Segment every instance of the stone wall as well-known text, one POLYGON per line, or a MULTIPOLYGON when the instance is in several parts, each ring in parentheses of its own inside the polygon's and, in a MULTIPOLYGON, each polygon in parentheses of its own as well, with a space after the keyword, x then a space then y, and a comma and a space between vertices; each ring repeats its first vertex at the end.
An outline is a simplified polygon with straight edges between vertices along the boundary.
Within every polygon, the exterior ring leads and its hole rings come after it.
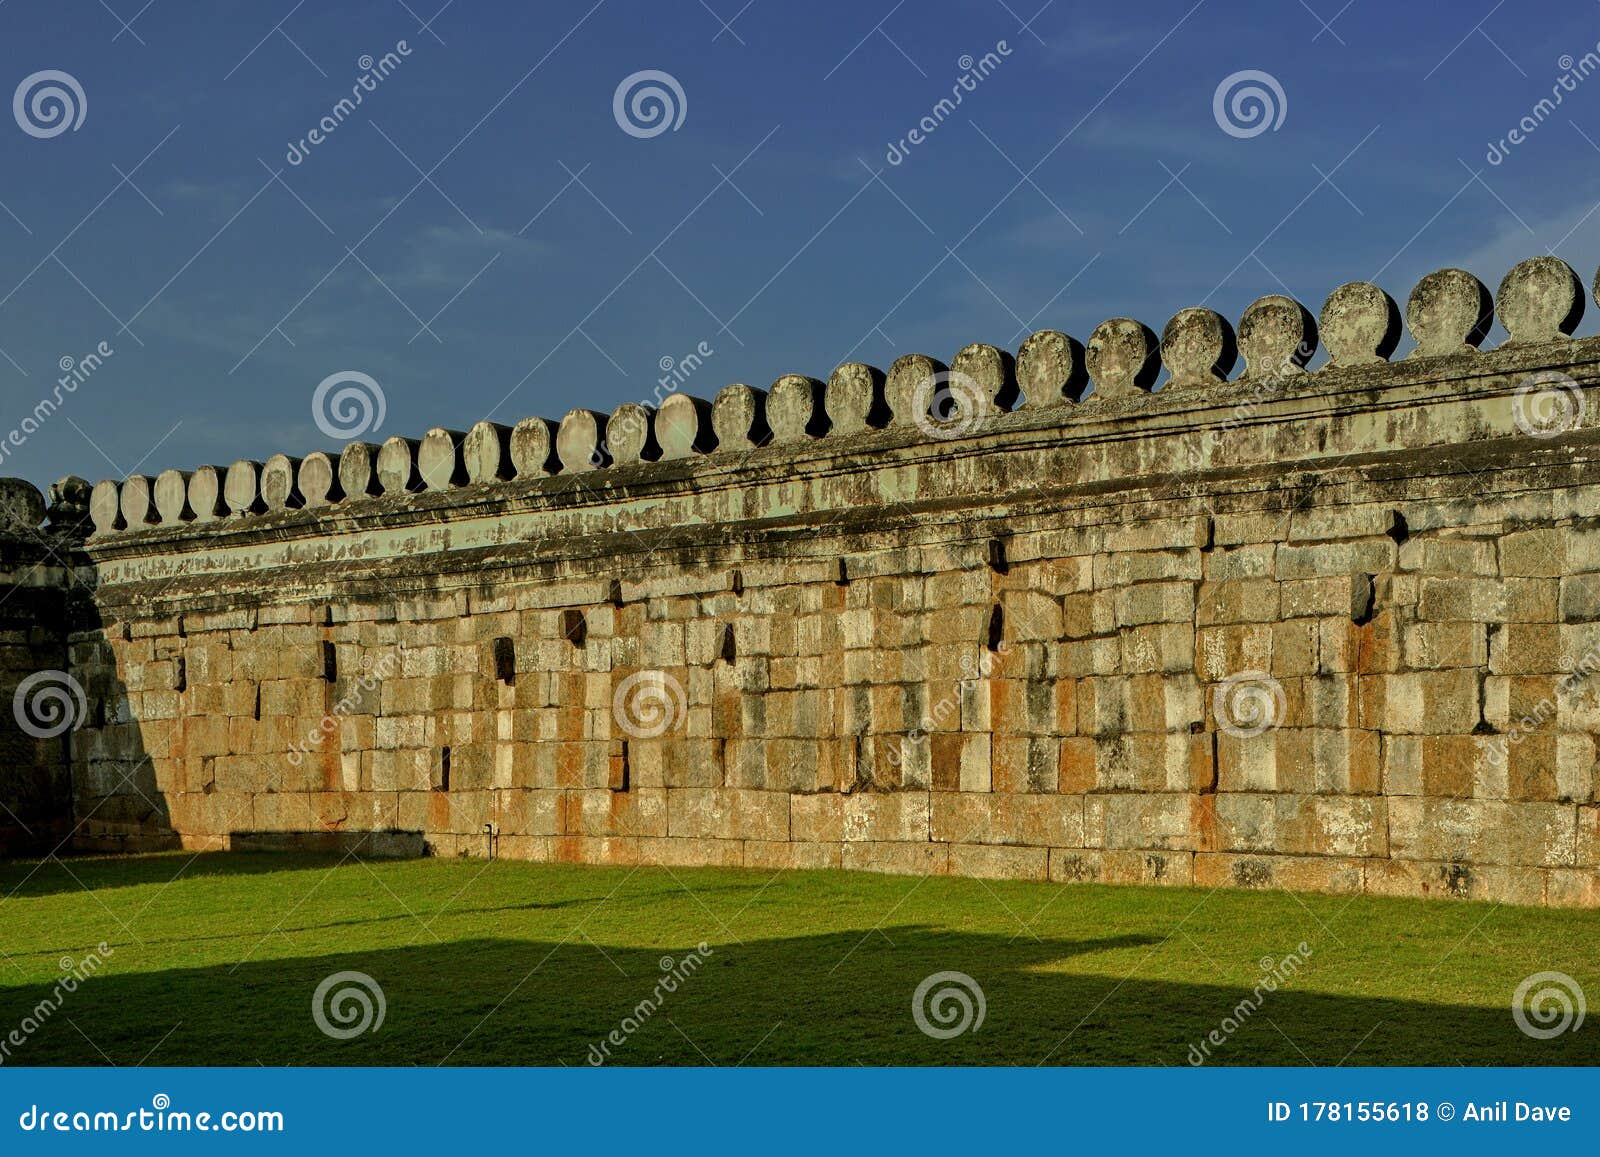
POLYGON ((1600 806, 1596 803, 1600 635, 1600 339, 1571 339, 1585 296, 1570 267, 1539 257, 1508 273, 1494 304, 1511 340, 1480 353, 1493 314, 1485 287, 1456 269, 1424 278, 1405 310, 1418 352, 1395 363, 1399 308, 1365 282, 1336 289, 1319 316, 1330 361, 1308 373, 1320 326, 1290 298, 1262 298, 1233 326, 1210 310, 1182 310, 1160 338, 1128 318, 1104 323, 1085 344, 1047 330, 1011 353, 975 344, 945 363, 909 354, 885 372, 847 363, 824 382, 790 374, 765 391, 732 385, 711 404, 688 397, 426 437, 98 484, 90 501, 94 615, 72 632, 70 667, 90 706, 69 747, 78 847, 221 846, 267 834, 421 832, 434 854, 603 862, 847 868, 1047 879, 1466 896, 1529 904, 1600 905, 1600 806))
POLYGON ((69 769, 74 724, 90 722, 86 697, 67 670, 69 624, 85 624, 82 581, 85 561, 79 549, 88 485, 78 487, 79 507, 72 509, 58 501, 50 514, 56 529, 39 529, 48 514, 43 497, 30 484, 0 478, 0 705, 0 847, 0 855, 40 854, 62 845, 71 832, 72 794, 69 769))

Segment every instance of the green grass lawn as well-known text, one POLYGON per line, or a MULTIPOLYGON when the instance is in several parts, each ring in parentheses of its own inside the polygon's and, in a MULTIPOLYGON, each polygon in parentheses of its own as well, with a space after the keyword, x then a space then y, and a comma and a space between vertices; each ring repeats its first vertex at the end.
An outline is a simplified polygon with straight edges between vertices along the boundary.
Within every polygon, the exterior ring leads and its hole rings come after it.
POLYGON ((1224 1024, 1276 963, 1306 944, 1311 955, 1211 1050, 1211 1064, 1600 1064, 1600 1022, 1542 1041, 1522 1034, 1509 1011, 1513 990, 1529 973, 1560 970, 1600 997, 1600 913, 1277 893, 1039 884, 841 873, 589 867, 466 861, 357 862, 293 855, 169 855, 0 864, 0 996, 0 1043, 53 991, 62 969, 104 942, 113 950, 102 968, 0 1056, 7 1064, 588 1064, 590 1049, 616 1030, 609 1064, 1189 1064, 1190 1047, 1224 1024), (347 1040, 329 1038, 312 1020, 313 992, 326 976, 351 969, 371 976, 387 1002, 382 1027, 347 1040), (987 1002, 982 1025, 947 1040, 925 1035, 912 1016, 913 994, 924 977, 948 970, 970 975, 987 1002), (655 996, 665 956, 677 973, 702 941, 711 953, 628 1032, 640 1002, 655 996))

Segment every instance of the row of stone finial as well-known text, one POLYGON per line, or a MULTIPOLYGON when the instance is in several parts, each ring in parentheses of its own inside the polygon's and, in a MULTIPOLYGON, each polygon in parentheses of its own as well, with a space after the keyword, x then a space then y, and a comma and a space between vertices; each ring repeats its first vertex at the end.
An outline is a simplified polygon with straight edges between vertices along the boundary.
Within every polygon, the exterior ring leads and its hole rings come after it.
MULTIPOLYGON (((1322 337, 1334 368, 1386 361, 1399 342, 1401 319, 1397 304, 1377 285, 1358 281, 1338 287, 1327 299, 1317 320, 1294 298, 1271 294, 1245 309, 1237 331, 1220 314, 1205 308, 1183 309, 1170 320, 1160 338, 1138 321, 1118 317, 1098 325, 1085 345, 1058 331, 1043 330, 1025 339, 1015 356, 983 343, 965 346, 948 366, 921 353, 899 357, 887 373, 860 363, 842 364, 827 381, 786 374, 765 391, 743 384, 729 385, 712 402, 674 393, 658 406, 626 402, 610 414, 574 409, 559 423, 532 417, 511 428, 483 420, 466 432, 432 429, 420 440, 392 437, 380 445, 352 441, 336 456, 324 452, 215 466, 98 483, 91 494, 90 513, 96 534, 300 508, 320 508, 350 500, 568 473, 839 435, 914 424, 938 439, 979 432, 984 414, 1017 408, 1040 409, 1079 402, 1092 379, 1095 397, 1111 398, 1149 391, 1164 363, 1171 376, 1162 394, 1225 383, 1239 353, 1246 359, 1242 380, 1260 382, 1302 372, 1322 337)), ((1482 344, 1497 314, 1513 345, 1543 342, 1570 336, 1585 309, 1583 288, 1575 270, 1558 258, 1543 255, 1520 263, 1504 277, 1494 298, 1475 276, 1457 268, 1424 276, 1409 296, 1404 319, 1417 345, 1414 357, 1459 354, 1482 344)))

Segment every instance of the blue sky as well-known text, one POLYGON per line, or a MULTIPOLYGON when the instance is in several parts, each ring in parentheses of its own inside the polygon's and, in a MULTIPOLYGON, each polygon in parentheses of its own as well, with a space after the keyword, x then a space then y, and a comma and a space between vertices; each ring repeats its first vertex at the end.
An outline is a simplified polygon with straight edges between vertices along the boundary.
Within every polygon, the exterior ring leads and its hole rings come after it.
POLYGON ((1600 8, 1593 3, 1400 5, 1369 0, 1113 4, 1031 0, 956 3, 582 0, 522 4, 436 0, 182 4, 172 0, 10 0, 0 7, 0 87, 9 92, 43 69, 69 73, 84 93, 81 125, 47 137, 0 116, 0 439, 54 391, 60 363, 107 343, 114 353, 0 463, 0 471, 44 483, 69 472, 97 478, 339 446, 312 419, 316 385, 340 370, 370 374, 385 394, 381 437, 650 398, 665 359, 712 350, 682 388, 708 398, 732 380, 765 385, 786 371, 825 376, 844 359, 881 365, 913 350, 945 359, 971 340, 1015 348, 1026 331, 1051 326, 1084 339, 1101 319, 1129 314, 1157 329, 1179 308, 1205 303, 1233 319, 1258 295, 1290 291, 1314 311, 1339 282, 1375 278, 1401 303, 1422 273, 1459 264, 1493 287, 1517 259, 1554 250, 1590 281, 1599 255, 1600 75, 1582 81, 1494 166, 1485 156, 1600 38, 1600 8), (683 93, 681 124, 651 137, 624 132, 612 105, 620 82, 644 69, 669 73, 683 93), (1283 92, 1281 124, 1253 136, 1224 132, 1212 104, 1222 80, 1247 69, 1269 72, 1283 92), (297 165, 285 157, 386 52, 408 51, 297 165), (887 154, 1000 41, 1008 51, 897 165, 887 154))

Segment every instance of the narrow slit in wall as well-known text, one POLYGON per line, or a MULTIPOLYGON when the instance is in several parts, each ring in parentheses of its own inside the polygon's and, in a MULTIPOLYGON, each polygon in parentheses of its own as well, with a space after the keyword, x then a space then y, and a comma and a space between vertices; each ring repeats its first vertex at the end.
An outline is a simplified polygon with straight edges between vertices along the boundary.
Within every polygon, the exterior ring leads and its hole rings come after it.
POLYGON ((496 678, 499 682, 510 685, 516 682, 515 642, 512 638, 503 636, 495 638, 493 645, 493 658, 496 678))

